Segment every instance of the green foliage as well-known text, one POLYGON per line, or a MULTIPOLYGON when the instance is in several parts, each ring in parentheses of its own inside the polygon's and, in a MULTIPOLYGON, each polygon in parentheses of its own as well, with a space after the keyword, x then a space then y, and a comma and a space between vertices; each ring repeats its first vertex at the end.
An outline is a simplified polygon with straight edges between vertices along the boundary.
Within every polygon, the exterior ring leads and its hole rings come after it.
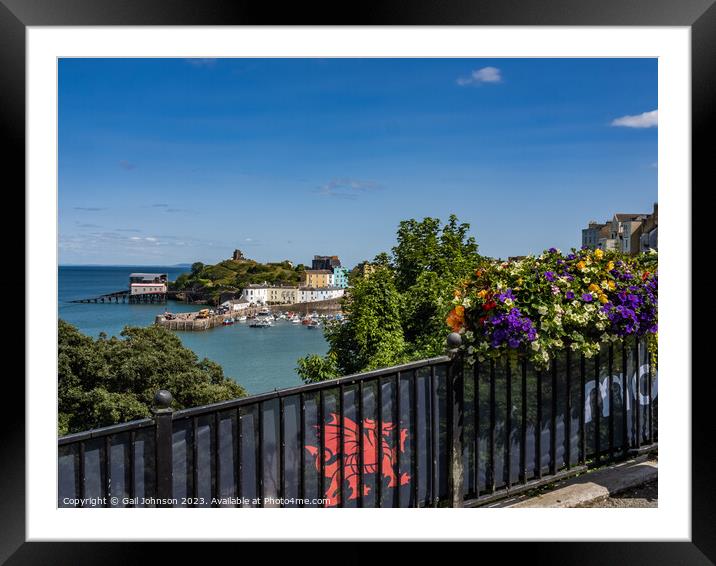
POLYGON ((312 354, 298 360, 298 366, 295 370, 305 383, 314 383, 327 380, 338 376, 338 371, 336 367, 336 361, 335 356, 331 355, 323 357, 316 354, 312 354))
POLYGON ((181 275, 171 284, 171 288, 176 291, 190 291, 195 294, 203 295, 216 303, 222 292, 240 293, 249 284, 266 282, 277 285, 296 285, 300 282, 303 266, 292 267, 288 261, 269 263, 264 264, 251 260, 237 260, 229 259, 214 265, 205 265, 200 262, 193 263, 191 273, 181 275))
POLYGON ((325 328, 325 334, 330 346, 329 355, 334 357, 338 375, 350 374, 386 366, 403 359, 405 347, 401 322, 402 297, 396 288, 393 271, 387 268, 376 271, 371 277, 356 281, 350 292, 350 299, 344 302, 344 311, 348 317, 347 322, 330 324, 325 328))
POLYGON ((199 360, 195 353, 184 347, 178 337, 162 327, 125 327, 121 334, 122 338, 101 336, 95 340, 81 333, 77 328, 59 319, 58 346, 58 426, 60 435, 150 416, 154 393, 159 389, 168 389, 174 397, 173 408, 177 409, 206 404, 244 396, 247 392, 232 380, 224 376, 221 366, 207 359, 199 360))
POLYGON ((468 236, 469 224, 458 223, 457 216, 451 215, 447 224, 442 225, 439 219, 407 220, 400 223, 397 234, 397 244, 390 254, 382 252, 370 263, 378 269, 367 277, 361 275, 361 264, 349 274, 349 281, 351 286, 342 307, 348 318, 346 323, 329 325, 323 330, 330 346, 329 355, 335 362, 323 357, 323 366, 314 358, 299 360, 299 375, 308 382, 369 370, 436 355, 443 353, 447 330, 445 319, 451 308, 454 291, 474 270, 486 261, 478 253, 474 238, 468 236), (325 371, 325 367, 336 369, 335 373, 325 371))

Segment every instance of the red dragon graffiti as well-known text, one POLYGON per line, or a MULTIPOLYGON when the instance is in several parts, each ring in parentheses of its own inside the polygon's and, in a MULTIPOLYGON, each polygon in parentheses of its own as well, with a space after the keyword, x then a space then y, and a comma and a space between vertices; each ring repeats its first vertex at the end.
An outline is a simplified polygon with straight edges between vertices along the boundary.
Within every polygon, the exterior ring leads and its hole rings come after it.
MULTIPOLYGON (((323 425, 325 439, 323 456, 324 474, 330 481, 325 494, 327 501, 326 506, 335 506, 340 504, 341 427, 339 416, 331 412, 328 422, 323 425)), ((349 491, 348 500, 354 500, 359 497, 358 482, 360 470, 360 433, 359 424, 344 416, 342 428, 344 437, 343 441, 345 452, 343 460, 344 472, 344 481, 348 483, 349 491)), ((388 479, 388 487, 409 484, 411 475, 403 472, 398 479, 396 472, 396 454, 393 442, 397 426, 393 423, 383 422, 381 438, 382 446, 382 463, 381 467, 382 477, 388 479)), ((375 420, 363 419, 363 451, 362 466, 363 476, 378 472, 378 451, 377 424, 375 420)), ((310 446, 304 447, 314 457, 317 471, 321 469, 320 447, 310 446)), ((408 436, 408 430, 404 428, 399 430, 399 443, 398 450, 402 453, 405 449, 405 442, 408 436)), ((370 493, 370 486, 363 485, 363 495, 370 493)), ((320 431, 320 426, 315 426, 320 431)))

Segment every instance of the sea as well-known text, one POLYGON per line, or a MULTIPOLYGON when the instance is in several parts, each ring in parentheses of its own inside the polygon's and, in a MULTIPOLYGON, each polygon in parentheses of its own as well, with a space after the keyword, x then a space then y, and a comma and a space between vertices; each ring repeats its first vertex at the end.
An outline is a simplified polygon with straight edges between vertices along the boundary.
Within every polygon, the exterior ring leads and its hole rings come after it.
MULTIPOLYGON (((245 322, 199 332, 181 331, 176 332, 184 345, 195 352, 200 359, 205 357, 223 366, 224 374, 239 383, 252 395, 298 385, 302 383, 296 372, 297 360, 308 354, 324 355, 329 349, 321 329, 311 329, 278 319, 271 328, 250 328, 245 322)), ((147 326, 153 324, 156 315, 168 310, 173 313, 198 310, 205 307, 172 301, 162 304, 71 303, 71 300, 89 298, 126 289, 130 272, 167 273, 170 280, 189 270, 188 266, 146 266, 60 266, 58 276, 58 317, 78 327, 85 334, 96 337, 102 332, 110 336, 119 334, 125 326, 147 326)))

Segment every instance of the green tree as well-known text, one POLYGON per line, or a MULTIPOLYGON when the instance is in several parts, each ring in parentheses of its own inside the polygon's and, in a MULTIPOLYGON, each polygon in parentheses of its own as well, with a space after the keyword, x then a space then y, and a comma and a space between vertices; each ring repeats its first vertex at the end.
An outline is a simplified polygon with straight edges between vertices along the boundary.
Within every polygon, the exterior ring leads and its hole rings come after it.
POLYGON ((164 328, 152 326, 146 328, 126 327, 120 334, 121 338, 102 335, 96 340, 83 334, 71 324, 60 319, 58 337, 58 387, 59 435, 118 423, 149 416, 155 392, 159 389, 168 389, 174 397, 173 408, 177 409, 206 404, 244 396, 247 392, 234 381, 224 376, 221 366, 205 358, 200 360, 194 352, 184 347, 178 337, 164 328))
POLYGON ((379 269, 368 278, 357 280, 351 289, 349 297, 344 303, 344 309, 348 319, 346 323, 337 323, 327 326, 325 333, 330 346, 329 355, 335 356, 335 365, 339 375, 354 373, 378 368, 397 363, 402 359, 405 346, 401 323, 402 298, 396 287, 392 269, 379 269))
POLYGON ((413 219, 400 222, 397 233, 397 243, 390 254, 383 252, 377 255, 371 263, 378 269, 367 278, 360 277, 360 264, 350 275, 351 287, 342 307, 348 316, 347 323, 328 325, 323 331, 330 346, 327 358, 312 356, 299 361, 299 374, 304 381, 310 382, 410 361, 443 353, 447 329, 445 320, 450 308, 454 291, 460 281, 487 261, 478 254, 478 248, 474 238, 468 235, 470 225, 461 222, 452 214, 444 226, 438 218, 425 218, 419 221, 413 219))
POLYGON ((450 303, 454 290, 461 280, 469 276, 484 260, 478 253, 478 247, 473 236, 468 236, 470 224, 460 223, 455 215, 450 215, 448 222, 443 226, 438 218, 425 218, 421 221, 409 220, 400 222, 397 235, 397 245, 392 249, 398 289, 403 295, 405 307, 402 318, 405 340, 408 345, 408 354, 411 360, 441 354, 444 348, 445 332, 445 319, 451 307, 450 303))

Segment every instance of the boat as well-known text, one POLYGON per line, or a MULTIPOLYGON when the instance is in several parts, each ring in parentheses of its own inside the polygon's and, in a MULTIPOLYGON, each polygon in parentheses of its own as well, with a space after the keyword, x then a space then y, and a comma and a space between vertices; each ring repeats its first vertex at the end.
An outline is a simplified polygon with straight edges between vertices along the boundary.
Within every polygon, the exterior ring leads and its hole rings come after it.
POLYGON ((319 322, 316 320, 313 321, 307 325, 307 328, 312 329, 316 329, 321 326, 320 325, 320 322, 319 322))
POLYGON ((256 318, 249 326, 253 328, 266 328, 271 326, 272 325, 271 321, 265 318, 262 319, 256 318))
POLYGON ((231 325, 234 324, 234 319, 231 317, 229 318, 224 319, 222 324, 225 326, 231 325))
POLYGON ((248 318, 244 315, 240 316, 237 319, 238 322, 245 322, 247 319, 248 318))

